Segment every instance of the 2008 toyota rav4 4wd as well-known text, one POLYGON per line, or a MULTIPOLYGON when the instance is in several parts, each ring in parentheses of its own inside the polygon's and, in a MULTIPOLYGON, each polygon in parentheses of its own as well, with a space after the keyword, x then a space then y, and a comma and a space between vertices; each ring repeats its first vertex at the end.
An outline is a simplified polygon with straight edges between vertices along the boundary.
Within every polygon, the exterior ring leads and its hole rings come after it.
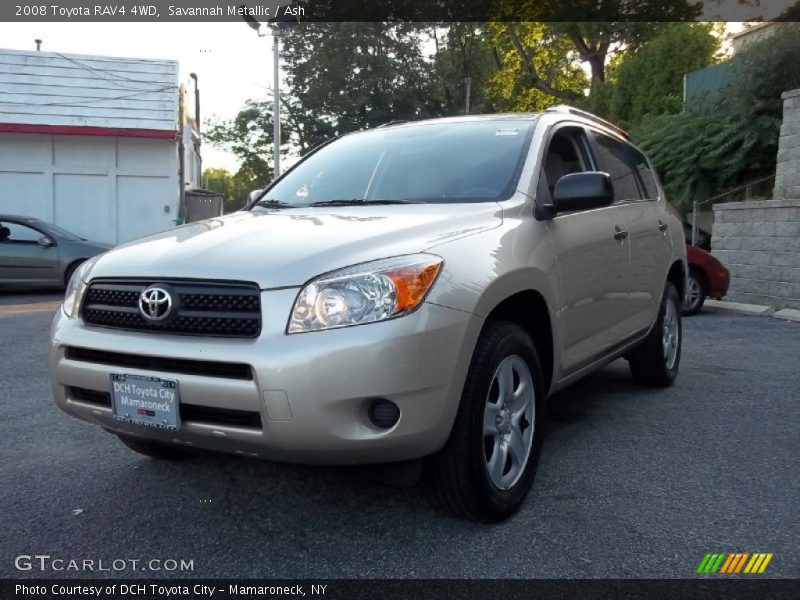
POLYGON ((398 124, 343 136, 315 150, 235 214, 182 226, 117 248, 84 263, 72 279, 52 329, 51 364, 55 401, 65 412, 114 432, 131 449, 155 457, 176 457, 202 448, 283 461, 336 464, 391 462, 426 457, 431 483, 444 506, 464 516, 484 521, 502 519, 519 507, 531 485, 539 458, 545 397, 619 357, 626 357, 636 381, 666 387, 677 375, 681 346, 681 305, 686 267, 682 225, 669 208, 650 162, 616 128, 586 113, 559 106, 540 114, 463 117, 398 124))

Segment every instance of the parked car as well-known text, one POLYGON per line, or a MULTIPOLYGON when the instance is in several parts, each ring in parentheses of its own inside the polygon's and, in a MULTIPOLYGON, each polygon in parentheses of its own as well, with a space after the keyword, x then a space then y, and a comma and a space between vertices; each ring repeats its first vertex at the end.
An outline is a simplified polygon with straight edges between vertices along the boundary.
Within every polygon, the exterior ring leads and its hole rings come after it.
MULTIPOLYGON (((701 228, 697 228, 697 238, 695 246, 709 252, 711 251, 711 233, 701 228)), ((685 241, 687 245, 692 245, 692 224, 683 222, 683 225, 685 237, 685 241)))
POLYGON ((0 287, 38 287, 45 286, 62 287, 66 286, 72 274, 82 262, 109 249, 110 246, 91 242, 53 224, 31 217, 8 215, 0 215, 0 287))
POLYGON ((398 124, 346 135, 313 151, 269 186, 242 211, 157 234, 120 247, 84 263, 72 281, 52 327, 51 368, 56 404, 69 414, 114 432, 131 449, 154 458, 178 458, 203 448, 280 461, 337 464, 426 461, 437 497, 450 512, 479 521, 495 521, 513 514, 530 490, 540 453, 545 397, 619 357, 627 357, 635 381, 652 386, 670 386, 678 374, 681 351, 681 304, 687 268, 682 225, 669 209, 651 164, 620 130, 582 111, 561 107, 538 114, 473 116, 398 124))
POLYGON ((716 299, 722 299, 727 293, 730 281, 730 271, 711 254, 700 248, 687 245, 686 249, 689 268, 689 273, 687 279, 687 295, 684 306, 683 315, 694 315, 701 310, 707 296, 716 299))

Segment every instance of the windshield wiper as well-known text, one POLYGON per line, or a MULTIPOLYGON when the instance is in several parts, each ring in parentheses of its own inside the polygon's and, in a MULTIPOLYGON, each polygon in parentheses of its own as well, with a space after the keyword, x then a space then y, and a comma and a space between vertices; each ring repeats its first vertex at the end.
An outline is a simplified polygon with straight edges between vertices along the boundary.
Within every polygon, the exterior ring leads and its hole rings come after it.
POLYGON ((419 202, 408 200, 397 199, 393 200, 376 200, 354 199, 336 199, 338 200, 333 200, 314 202, 307 205, 312 207, 325 206, 345 206, 368 205, 382 205, 405 204, 414 204, 419 202))
POLYGON ((261 206, 271 208, 290 208, 297 206, 280 200, 272 199, 262 199, 257 201, 254 206, 261 206))

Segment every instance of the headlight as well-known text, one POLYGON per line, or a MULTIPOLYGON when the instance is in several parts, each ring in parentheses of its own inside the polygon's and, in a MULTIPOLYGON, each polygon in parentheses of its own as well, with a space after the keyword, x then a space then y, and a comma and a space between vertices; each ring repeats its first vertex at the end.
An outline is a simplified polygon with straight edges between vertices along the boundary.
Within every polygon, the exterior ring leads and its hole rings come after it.
POLYGON ((385 259, 361 264, 331 272, 312 280, 303 287, 295 302, 287 330, 289 334, 371 323, 401 316, 414 310, 424 299, 440 271, 443 261, 439 257, 423 254, 418 254, 385 259))
POLYGON ((100 255, 94 257, 83 262, 75 271, 71 277, 66 289, 64 301, 62 307, 64 314, 69 318, 77 316, 83 296, 87 287, 86 282, 93 267, 100 255))

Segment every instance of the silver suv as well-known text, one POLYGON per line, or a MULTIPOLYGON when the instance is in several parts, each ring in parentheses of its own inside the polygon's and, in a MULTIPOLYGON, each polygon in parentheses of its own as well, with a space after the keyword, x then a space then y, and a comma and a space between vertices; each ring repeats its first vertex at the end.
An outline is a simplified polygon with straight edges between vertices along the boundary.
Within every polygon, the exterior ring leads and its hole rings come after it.
POLYGON ((620 130, 590 114, 559 106, 540 114, 486 115, 397 124, 343 136, 315 150, 273 183, 241 212, 180 227, 121 246, 84 263, 71 281, 52 328, 51 362, 54 399, 65 412, 111 431, 137 453, 175 459, 203 448, 278 461, 335 464, 384 463, 426 458, 427 474, 444 508, 482 522, 503 519, 518 509, 532 484, 541 448, 544 398, 615 359, 625 357, 637 382, 668 387, 677 376, 681 347, 681 302, 687 272, 682 226, 669 208, 651 164, 620 130))

